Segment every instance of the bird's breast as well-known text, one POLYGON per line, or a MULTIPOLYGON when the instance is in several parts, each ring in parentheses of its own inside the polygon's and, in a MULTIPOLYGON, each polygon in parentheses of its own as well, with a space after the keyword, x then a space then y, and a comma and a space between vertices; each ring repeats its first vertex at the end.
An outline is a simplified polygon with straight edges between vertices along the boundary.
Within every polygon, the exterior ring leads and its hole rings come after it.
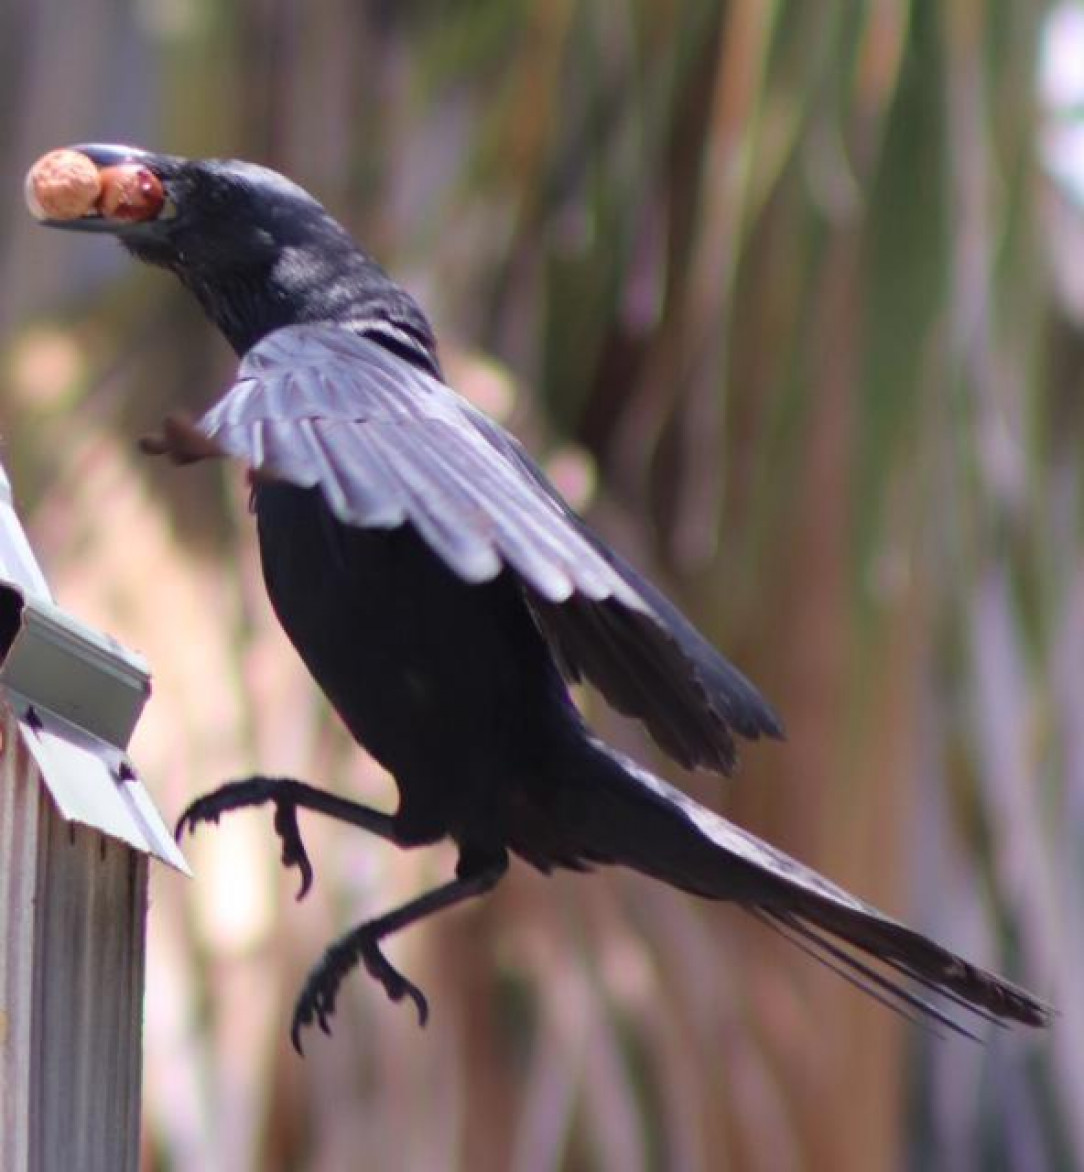
POLYGON ((264 482, 254 490, 265 582, 276 614, 307 667, 357 740, 395 776, 404 806, 425 807, 436 821, 455 820, 448 803, 468 798, 481 817, 499 801, 486 792, 519 783, 544 753, 553 722, 563 720, 568 695, 518 585, 507 573, 481 585, 463 582, 434 555, 412 528, 366 529, 342 523, 331 514, 318 490, 264 482))

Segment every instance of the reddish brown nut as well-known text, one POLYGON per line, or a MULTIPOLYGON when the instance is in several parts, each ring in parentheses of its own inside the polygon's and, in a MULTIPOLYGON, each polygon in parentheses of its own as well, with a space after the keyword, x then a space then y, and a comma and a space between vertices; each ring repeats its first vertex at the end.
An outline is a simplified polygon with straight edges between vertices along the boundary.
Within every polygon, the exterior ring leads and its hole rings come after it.
POLYGON ((25 186, 26 201, 32 214, 39 219, 74 220, 92 212, 101 192, 101 182, 98 169, 87 156, 71 149, 60 149, 47 153, 33 165, 27 175, 25 186))
POLYGON ((97 205, 99 212, 106 218, 132 222, 151 220, 157 217, 165 202, 165 192, 160 179, 148 168, 138 163, 127 163, 104 168, 99 173, 101 184, 101 193, 97 205))

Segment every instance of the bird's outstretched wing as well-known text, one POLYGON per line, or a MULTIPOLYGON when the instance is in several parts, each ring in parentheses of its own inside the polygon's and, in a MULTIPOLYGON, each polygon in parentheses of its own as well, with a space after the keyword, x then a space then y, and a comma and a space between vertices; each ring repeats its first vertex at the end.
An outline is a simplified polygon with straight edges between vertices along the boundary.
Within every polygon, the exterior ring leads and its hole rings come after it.
POLYGON ((734 736, 782 735, 777 716, 742 674, 719 655, 667 599, 608 548, 571 510, 515 439, 439 381, 368 338, 326 324, 280 328, 245 354, 235 384, 196 426, 214 445, 258 472, 305 487, 318 486, 334 514, 345 523, 366 527, 412 526, 455 573, 471 583, 489 580, 505 568, 520 579, 527 599, 567 678, 590 680, 618 710, 641 719, 662 748, 683 764, 729 772, 735 763, 734 736))

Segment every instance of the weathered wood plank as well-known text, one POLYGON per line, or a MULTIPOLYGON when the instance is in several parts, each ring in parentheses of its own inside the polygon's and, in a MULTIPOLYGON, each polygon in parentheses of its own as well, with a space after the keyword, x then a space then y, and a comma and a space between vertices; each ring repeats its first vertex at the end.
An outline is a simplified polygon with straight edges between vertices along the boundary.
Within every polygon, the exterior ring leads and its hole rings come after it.
POLYGON ((5 1015, 0 1025, 0 1167, 5 1172, 135 1172, 138 1167, 142 999, 147 857, 87 827, 65 821, 57 813, 11 715, 5 711, 0 759, 0 1011, 5 1015))
POLYGON ((0 751, 0 1168, 17 1172, 29 1168, 30 1070, 34 988, 33 964, 35 933, 35 906, 39 828, 43 819, 44 788, 37 770, 18 734, 17 724, 7 707, 0 708, 0 735, 4 741, 0 751))

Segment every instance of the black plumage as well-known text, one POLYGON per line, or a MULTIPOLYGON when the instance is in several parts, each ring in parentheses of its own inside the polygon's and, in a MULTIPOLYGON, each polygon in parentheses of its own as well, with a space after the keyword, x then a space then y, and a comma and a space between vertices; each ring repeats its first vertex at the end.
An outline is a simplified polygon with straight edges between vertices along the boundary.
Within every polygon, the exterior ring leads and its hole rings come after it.
POLYGON ((180 460, 232 456, 252 469, 258 534, 268 594, 288 636, 352 734, 395 778, 401 803, 394 814, 381 813, 290 779, 255 778, 232 783, 193 803, 179 824, 186 829, 240 807, 271 802, 285 862, 299 866, 305 891, 313 874, 297 829, 297 809, 312 809, 365 828, 403 847, 451 838, 460 850, 456 878, 405 907, 353 930, 330 948, 305 985, 295 1014, 293 1036, 314 1019, 326 1026, 341 978, 362 962, 394 999, 412 998, 424 1019, 425 997, 382 956, 380 939, 425 916, 490 888, 506 870, 510 851, 542 870, 622 864, 698 896, 741 904, 879 999, 966 1032, 964 1026, 911 990, 911 979, 978 1015, 1041 1026, 1050 1013, 1038 1000, 862 903, 811 870, 701 806, 592 736, 568 695, 567 681, 587 679, 618 709, 642 720, 659 745, 682 764, 729 772, 735 764, 735 739, 782 735, 777 716, 750 683, 710 645, 665 597, 601 541, 568 507, 517 442, 443 383, 433 333, 419 308, 309 195, 273 171, 234 161, 190 161, 119 146, 75 147, 102 167, 129 161, 147 167, 161 180, 169 199, 163 214, 139 223, 110 222, 95 214, 56 226, 113 231, 137 258, 169 268, 188 286, 243 359, 235 383, 197 425, 176 417, 146 446, 180 460))

